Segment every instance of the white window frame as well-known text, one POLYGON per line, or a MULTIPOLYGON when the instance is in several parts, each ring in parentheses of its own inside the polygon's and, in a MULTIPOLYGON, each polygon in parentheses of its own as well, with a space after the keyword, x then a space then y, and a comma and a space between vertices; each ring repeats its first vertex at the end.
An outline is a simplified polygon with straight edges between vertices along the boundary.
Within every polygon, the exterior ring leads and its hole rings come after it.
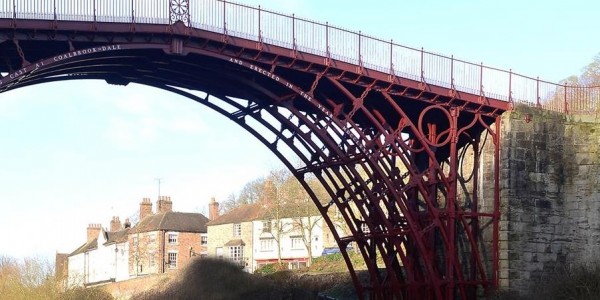
POLYGON ((207 245, 208 243, 208 235, 206 234, 201 234, 200 237, 200 244, 203 245, 207 245))
POLYGON ((272 224, 270 220, 266 221, 262 221, 262 233, 271 233, 272 231, 272 224))
POLYGON ((176 269, 177 267, 178 261, 178 255, 177 251, 170 251, 167 253, 168 263, 168 268, 171 269, 176 269), (174 260, 171 258, 174 257, 174 260))
POLYGON ((294 250, 301 250, 305 249, 305 246, 301 236, 290 236, 291 242, 291 249, 294 250))
POLYGON ((149 263, 149 268, 155 268, 156 266, 156 253, 154 252, 149 252, 148 254, 149 258, 148 265, 149 263))
POLYGON ((241 237, 241 223, 236 223, 234 224, 233 225, 233 237, 241 237))
POLYGON ((178 239, 179 233, 177 232, 168 232, 167 235, 167 243, 170 245, 177 245, 178 243, 178 239))
POLYGON ((238 246, 232 246, 228 247, 229 253, 229 259, 232 261, 239 262, 243 261, 244 257, 244 246, 240 246, 242 245, 238 246))
POLYGON ((288 263, 288 269, 291 270, 295 270, 304 268, 308 266, 308 263, 305 261, 293 261, 288 263))
POLYGON ((261 238, 260 241, 260 251, 263 252, 269 252, 274 251, 274 244, 275 246, 274 238, 261 238))
POLYGON ((149 233, 147 236, 147 237, 148 245, 147 243, 148 248, 156 248, 157 246, 157 235, 154 231, 154 233, 149 233))

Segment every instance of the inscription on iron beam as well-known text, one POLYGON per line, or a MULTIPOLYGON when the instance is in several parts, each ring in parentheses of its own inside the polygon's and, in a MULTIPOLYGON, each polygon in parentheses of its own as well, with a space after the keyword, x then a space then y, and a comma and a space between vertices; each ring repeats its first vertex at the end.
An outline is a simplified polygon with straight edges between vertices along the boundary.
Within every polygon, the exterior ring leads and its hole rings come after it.
MULTIPOLYGON (((265 76, 285 85, 289 89, 297 93, 306 100, 313 104, 313 105, 328 117, 334 120, 334 116, 332 112, 309 94, 304 91, 300 88, 281 78, 279 76, 257 66, 239 59, 233 58, 229 58, 229 62, 245 67, 262 75, 265 76)), ((343 125, 341 125, 340 128, 354 143, 364 154, 368 153, 367 149, 361 141, 350 129, 343 125)))

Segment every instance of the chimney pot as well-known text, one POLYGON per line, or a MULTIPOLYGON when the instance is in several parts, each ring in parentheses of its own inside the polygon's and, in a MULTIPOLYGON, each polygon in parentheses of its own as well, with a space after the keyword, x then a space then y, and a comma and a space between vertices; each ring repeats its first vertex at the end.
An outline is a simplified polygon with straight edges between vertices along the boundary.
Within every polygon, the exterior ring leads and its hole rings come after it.
POLYGON ((112 220, 110 223, 110 232, 114 232, 120 230, 122 227, 122 225, 120 221, 118 216, 113 216, 112 220))
POLYGON ((124 228, 130 228, 131 226, 131 224, 129 218, 126 218, 124 225, 124 228))
POLYGON ((100 231, 100 224, 96 224, 92 223, 88 225, 87 232, 87 242, 90 242, 95 239, 98 238, 100 231))
POLYGON ((143 198, 142 202, 140 204, 140 208, 139 217, 140 221, 147 217, 148 216, 152 215, 152 204, 150 200, 150 198, 143 198))
POLYGON ((172 210, 172 201, 170 200, 170 196, 159 196, 159 198, 157 201, 157 213, 162 213, 171 212, 172 210))

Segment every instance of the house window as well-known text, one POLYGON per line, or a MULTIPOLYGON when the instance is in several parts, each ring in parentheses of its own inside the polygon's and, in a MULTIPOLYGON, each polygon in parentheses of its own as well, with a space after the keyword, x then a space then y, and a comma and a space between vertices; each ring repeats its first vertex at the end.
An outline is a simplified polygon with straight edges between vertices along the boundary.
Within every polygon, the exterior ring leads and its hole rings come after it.
POLYGON ((232 261, 239 262, 243 260, 243 246, 231 246, 233 247, 229 247, 229 257, 232 261))
POLYGON ((207 245, 208 241, 208 236, 206 234, 202 234, 201 237, 201 245, 207 245))
POLYGON ((149 267, 151 268, 155 268, 156 266, 156 258, 155 253, 152 253, 152 252, 148 254, 149 256, 149 267))
POLYGON ((156 245, 156 233, 152 233, 148 235, 148 243, 151 247, 152 246, 156 245))
POLYGON ((271 233, 272 230, 271 221, 263 221, 262 224, 262 232, 265 233, 271 233))
POLYGON ((304 243, 303 245, 302 237, 300 236, 292 236, 291 239, 291 249, 303 249, 304 243))
POLYGON ((178 234, 176 233, 168 233, 168 243, 171 244, 177 244, 178 242, 178 234))
POLYGON ((260 251, 273 251, 274 249, 274 239, 272 238, 263 238, 265 239, 260 239, 260 251))
POLYGON ((168 255, 168 267, 171 269, 177 268, 177 253, 175 252, 169 252, 168 255))
POLYGON ((217 258, 222 259, 223 257, 223 249, 222 247, 218 247, 217 249, 216 247, 216 254, 217 258))
POLYGON ((236 237, 240 237, 241 235, 241 224, 234 224, 233 227, 233 236, 236 237))
POLYGON ((294 270, 299 269, 306 268, 308 263, 299 261, 295 261, 293 262, 288 263, 288 269, 294 270))

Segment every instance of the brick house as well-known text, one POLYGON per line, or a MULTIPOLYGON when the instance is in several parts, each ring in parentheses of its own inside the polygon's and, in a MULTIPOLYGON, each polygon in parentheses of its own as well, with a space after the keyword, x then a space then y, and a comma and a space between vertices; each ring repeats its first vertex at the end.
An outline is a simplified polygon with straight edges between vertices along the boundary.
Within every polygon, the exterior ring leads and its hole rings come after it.
POLYGON ((90 286, 119 281, 150 274, 164 273, 182 268, 193 256, 206 254, 207 234, 206 224, 208 220, 204 215, 197 213, 172 212, 172 202, 169 197, 163 196, 158 199, 155 214, 149 198, 144 198, 140 204, 140 220, 133 228, 127 219, 122 226, 118 217, 113 217, 110 223, 110 229, 105 229, 99 224, 90 224, 87 229, 87 241, 67 256, 67 261, 60 263, 67 267, 67 286, 90 286))
POLYGON ((179 269, 187 264, 193 256, 206 254, 206 246, 208 237, 206 224, 208 220, 204 215, 197 213, 172 212, 172 203, 169 197, 161 197, 157 202, 156 214, 151 214, 152 206, 149 198, 145 198, 140 205, 140 222, 129 231, 128 240, 130 249, 129 262, 129 273, 131 277, 149 274, 164 273, 179 269))

